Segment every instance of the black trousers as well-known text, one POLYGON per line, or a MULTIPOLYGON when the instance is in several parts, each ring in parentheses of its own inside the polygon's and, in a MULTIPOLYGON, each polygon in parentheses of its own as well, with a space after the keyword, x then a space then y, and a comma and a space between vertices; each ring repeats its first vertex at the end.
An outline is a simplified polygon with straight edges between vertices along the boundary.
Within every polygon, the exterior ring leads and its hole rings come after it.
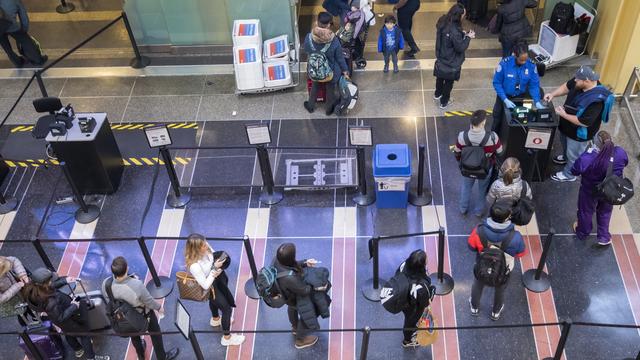
POLYGON ((230 335, 232 308, 232 307, 227 300, 221 293, 221 292, 214 288, 214 292, 216 293, 215 299, 212 297, 209 298, 209 305, 212 316, 218 318, 221 311, 221 325, 224 335, 230 335))
MULTIPOLYGON (((166 358, 166 354, 163 342, 162 335, 151 335, 151 340, 153 345, 157 360, 163 360, 166 358)), ((140 336, 131 337, 132 344, 136 351, 139 360, 145 360, 145 350, 143 346, 142 339, 140 336)), ((149 323, 148 328, 148 332, 161 332, 161 331, 155 311, 152 310, 147 316, 148 322, 149 323)))
POLYGON ((296 340, 302 340, 309 333, 309 329, 301 318, 300 318, 296 308, 292 306, 288 306, 287 311, 290 323, 293 329, 296 329, 296 340))
POLYGON ((414 51, 418 51, 418 47, 411 32, 412 29, 413 17, 419 9, 419 2, 417 2, 418 5, 416 6, 408 4, 401 8, 397 10, 398 21, 398 25, 402 32, 405 41, 410 48, 414 51))
POLYGON ((87 336, 81 336, 77 337, 65 335, 65 338, 70 347, 75 351, 84 350, 84 355, 86 359, 93 359, 95 356, 95 354, 91 340, 91 338, 87 336))
MULTIPOLYGON (((411 308, 413 309, 403 310, 404 316, 405 317, 403 327, 406 328, 413 328, 417 327, 417 324, 424 310, 425 309, 419 310, 421 309, 411 308)), ((404 339, 405 341, 409 342, 412 338, 416 331, 403 331, 404 339)))
POLYGON ((452 89, 453 88, 454 80, 447 80, 440 78, 436 78, 436 82, 435 97, 440 97, 441 96, 440 100, 440 104, 444 106, 449 102, 452 89))
POLYGON ((17 44, 18 40, 19 42, 20 36, 19 32, 8 33, 0 34, 0 45, 3 49, 7 55, 7 56, 14 66, 18 66, 22 65, 23 60, 21 58, 18 54, 14 52, 13 48, 9 40, 9 36, 13 37, 17 44))

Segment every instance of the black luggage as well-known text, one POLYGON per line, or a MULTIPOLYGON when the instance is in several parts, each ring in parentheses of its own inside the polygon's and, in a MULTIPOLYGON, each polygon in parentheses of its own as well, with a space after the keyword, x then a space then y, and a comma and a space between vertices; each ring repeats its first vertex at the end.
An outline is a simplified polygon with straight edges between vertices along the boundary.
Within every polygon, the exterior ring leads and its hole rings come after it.
POLYGON ((549 22, 549 26, 558 34, 563 35, 572 33, 576 23, 574 15, 574 8, 572 4, 568 3, 558 2, 553 8, 551 17, 549 22))
POLYGON ((102 330, 110 327, 110 321, 107 315, 106 303, 101 290, 91 291, 87 292, 84 285, 80 279, 75 279, 82 289, 83 294, 75 297, 80 301, 87 303, 87 323, 89 330, 102 330))
POLYGON ((32 37, 27 33, 23 31, 17 32, 12 34, 12 35, 16 41, 18 50, 20 54, 24 57, 31 63, 35 65, 42 65, 46 62, 47 58, 42 54, 42 50, 40 44, 36 39, 32 37))
POLYGON ((488 0, 467 0, 467 16, 470 21, 474 23, 485 18, 487 14, 488 8, 488 0))

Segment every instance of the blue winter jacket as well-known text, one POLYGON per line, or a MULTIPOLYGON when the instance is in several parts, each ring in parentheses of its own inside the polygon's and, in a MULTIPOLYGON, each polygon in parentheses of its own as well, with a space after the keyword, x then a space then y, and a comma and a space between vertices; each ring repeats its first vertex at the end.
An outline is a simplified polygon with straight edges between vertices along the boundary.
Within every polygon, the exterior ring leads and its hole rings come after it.
MULTIPOLYGON (((497 246, 507 239, 510 232, 516 227, 509 220, 504 223, 496 223, 491 218, 487 218, 473 230, 468 239, 468 246, 479 254, 483 251, 484 247, 478 233, 478 227, 485 227, 484 232, 488 242, 497 246)), ((505 250, 506 253, 516 258, 524 256, 526 252, 525 244, 521 234, 519 231, 515 231, 513 238, 505 250)))
POLYGON ((493 82, 493 86, 498 96, 503 101, 509 97, 518 97, 524 94, 528 91, 535 104, 541 100, 540 88, 540 81, 536 66, 533 62, 529 60, 521 66, 517 65, 515 56, 509 56, 500 61, 494 74, 493 82))
MULTIPOLYGON (((393 34, 395 41, 395 49, 396 54, 399 50, 404 49, 404 41, 403 37, 402 32, 396 24, 391 31, 393 34)), ((383 26, 380 31, 378 39, 378 52, 383 53, 385 52, 387 47, 386 38, 387 35, 390 31, 386 29, 386 26, 383 26)))

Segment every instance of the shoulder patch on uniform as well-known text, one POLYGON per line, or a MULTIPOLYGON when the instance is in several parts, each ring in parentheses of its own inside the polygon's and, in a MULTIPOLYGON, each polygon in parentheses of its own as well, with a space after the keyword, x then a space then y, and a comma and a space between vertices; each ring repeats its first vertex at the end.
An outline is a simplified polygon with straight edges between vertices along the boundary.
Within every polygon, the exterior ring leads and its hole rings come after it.
POLYGON ((501 72, 502 68, 501 64, 498 64, 496 68, 496 72, 501 72))

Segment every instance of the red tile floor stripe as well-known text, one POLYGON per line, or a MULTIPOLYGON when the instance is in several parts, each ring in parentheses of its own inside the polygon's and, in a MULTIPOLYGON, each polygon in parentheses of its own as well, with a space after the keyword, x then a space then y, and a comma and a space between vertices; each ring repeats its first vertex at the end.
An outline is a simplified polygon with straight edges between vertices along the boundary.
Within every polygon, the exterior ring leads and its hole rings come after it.
POLYGON ((612 235, 612 244, 614 252, 620 271, 629 302, 634 318, 636 324, 640 324, 640 255, 636 246, 634 239, 632 235, 612 235))
MULTIPOLYGON (((344 306, 346 309, 346 313, 344 313, 344 320, 343 324, 344 328, 355 328, 356 324, 356 291, 357 287, 356 280, 357 273, 356 268, 357 264, 356 257, 356 238, 345 238, 345 263, 348 270, 345 274, 344 291, 344 306)), ((346 331, 343 335, 343 360, 356 359, 356 333, 346 331)))

